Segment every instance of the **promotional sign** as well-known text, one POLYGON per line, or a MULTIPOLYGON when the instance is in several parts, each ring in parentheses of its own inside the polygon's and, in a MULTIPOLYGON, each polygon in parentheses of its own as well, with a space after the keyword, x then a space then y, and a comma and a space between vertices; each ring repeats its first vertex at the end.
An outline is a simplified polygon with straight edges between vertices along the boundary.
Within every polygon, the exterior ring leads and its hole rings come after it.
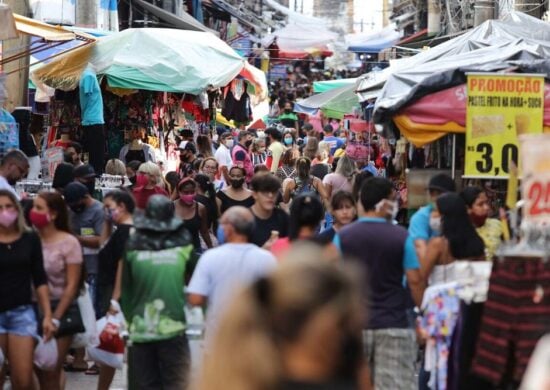
POLYGON ((465 170, 465 177, 478 178, 507 178, 510 170, 510 161, 518 162, 518 136, 525 134, 542 134, 544 102, 544 77, 540 75, 502 74, 486 73, 484 74, 467 74, 466 147, 465 170))
POLYGON ((530 222, 548 225, 550 220, 550 134, 542 134, 540 135, 525 135, 520 137, 520 147, 522 167, 522 198, 525 202, 523 213, 523 219, 530 222))
POLYGON ((58 165, 64 161, 64 152, 63 148, 57 147, 52 147, 54 148, 49 148, 44 151, 44 155, 41 162, 42 164, 42 179, 53 179, 54 174, 56 169, 58 165))

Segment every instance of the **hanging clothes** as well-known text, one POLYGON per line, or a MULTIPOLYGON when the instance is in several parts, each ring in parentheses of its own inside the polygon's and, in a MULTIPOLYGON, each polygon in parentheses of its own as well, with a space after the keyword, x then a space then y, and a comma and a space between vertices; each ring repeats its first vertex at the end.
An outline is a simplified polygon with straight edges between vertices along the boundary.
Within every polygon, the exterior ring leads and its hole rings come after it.
POLYGON ((507 371, 511 358, 514 363, 513 374, 513 380, 519 382, 523 376, 529 359, 538 340, 550 331, 550 261, 545 261, 541 258, 515 257, 507 257, 502 260, 495 260, 491 275, 488 296, 484 309, 480 333, 473 365, 473 372, 478 375, 488 380, 495 385, 501 384, 507 371))
POLYGON ((245 90, 239 100, 234 96, 232 90, 228 90, 225 99, 224 106, 222 110, 222 114, 225 118, 229 120, 233 120, 240 123, 248 123, 252 118, 252 110, 250 102, 250 97, 245 90))
POLYGON ((13 149, 19 149, 19 128, 17 123, 15 119, 9 112, 4 109, 0 109, 0 159, 6 154, 8 150, 13 149))

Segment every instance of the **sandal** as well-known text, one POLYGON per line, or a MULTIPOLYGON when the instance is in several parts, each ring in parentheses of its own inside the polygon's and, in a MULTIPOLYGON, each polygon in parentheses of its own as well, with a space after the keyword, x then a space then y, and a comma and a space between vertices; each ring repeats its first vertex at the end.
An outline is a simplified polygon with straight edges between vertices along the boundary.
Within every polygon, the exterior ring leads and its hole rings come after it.
POLYGON ((63 365, 64 371, 69 372, 84 372, 89 369, 88 368, 86 365, 86 367, 82 366, 81 367, 77 366, 74 366, 74 363, 67 363, 63 365))
POLYGON ((92 366, 85 371, 85 375, 99 375, 99 367, 95 364, 92 365, 92 366))

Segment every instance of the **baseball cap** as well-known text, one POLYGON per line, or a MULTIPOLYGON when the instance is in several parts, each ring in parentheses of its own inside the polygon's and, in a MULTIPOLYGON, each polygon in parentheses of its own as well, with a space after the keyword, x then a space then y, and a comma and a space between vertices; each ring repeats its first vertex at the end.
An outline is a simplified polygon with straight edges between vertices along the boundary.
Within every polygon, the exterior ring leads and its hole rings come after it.
POLYGON ((179 150, 187 150, 193 152, 191 153, 196 153, 196 148, 194 144, 192 142, 188 141, 181 141, 179 145, 179 150))
POLYGON ((95 171, 92 165, 88 164, 84 164, 79 166, 74 169, 73 174, 75 178, 88 178, 97 176, 95 171))
POLYGON ((70 182, 65 188, 63 193, 65 201, 69 205, 74 204, 85 198, 89 193, 88 188, 83 184, 79 182, 70 182))
POLYGON ((455 184, 454 180, 447 174, 442 173, 434 176, 430 179, 428 186, 428 190, 432 190, 439 191, 443 193, 450 192, 456 192, 455 184))

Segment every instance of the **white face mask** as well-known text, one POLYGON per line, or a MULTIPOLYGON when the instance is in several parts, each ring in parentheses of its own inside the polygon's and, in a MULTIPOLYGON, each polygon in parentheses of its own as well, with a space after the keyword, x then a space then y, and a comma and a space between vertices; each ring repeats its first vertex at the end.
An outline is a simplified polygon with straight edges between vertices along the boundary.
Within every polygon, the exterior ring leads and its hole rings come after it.
POLYGON ((376 212, 383 212, 386 214, 385 218, 391 218, 391 220, 395 220, 399 211, 399 206, 397 201, 392 201, 387 199, 383 199, 378 203, 376 204, 375 209, 376 212))
POLYGON ((214 134, 212 137, 213 142, 216 142, 216 144, 219 138, 218 134, 214 134))
POLYGON ((265 138, 265 132, 263 131, 257 131, 256 133, 258 138, 265 138))
POLYGON ((232 148, 234 143, 233 139, 229 139, 227 140, 226 141, 225 146, 228 148, 232 148))
POLYGON ((429 226, 432 231, 439 234, 440 232, 441 234, 441 217, 430 217, 429 226))

